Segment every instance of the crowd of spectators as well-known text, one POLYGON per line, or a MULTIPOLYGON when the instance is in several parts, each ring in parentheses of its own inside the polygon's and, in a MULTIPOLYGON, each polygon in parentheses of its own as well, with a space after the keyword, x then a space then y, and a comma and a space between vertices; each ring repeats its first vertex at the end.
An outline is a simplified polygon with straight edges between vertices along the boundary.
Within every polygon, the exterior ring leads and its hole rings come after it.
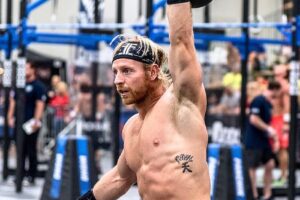
MULTIPOLYGON (((268 85, 272 82, 277 82, 280 86, 279 95, 275 95, 270 98, 271 111, 271 117, 267 125, 271 127, 276 132, 276 143, 273 139, 269 139, 268 145, 271 147, 276 163, 280 170, 280 177, 273 181, 273 185, 281 186, 286 185, 288 172, 288 154, 289 138, 288 140, 289 130, 290 97, 289 90, 289 74, 291 51, 288 47, 282 47, 275 56, 275 60, 266 62, 268 58, 266 52, 257 52, 253 51, 249 54, 248 61, 247 101, 245 110, 248 117, 250 118, 251 112, 251 106, 257 97, 264 94, 268 89, 268 85)), ((230 116, 236 118, 240 117, 241 87, 242 77, 241 72, 241 57, 240 57, 237 49, 232 45, 228 45, 227 48, 228 55, 226 68, 227 72, 223 73, 223 78, 221 83, 218 88, 214 87, 207 87, 208 101, 207 117, 214 115, 226 117, 230 116)), ((248 119, 248 124, 251 124, 248 119)))

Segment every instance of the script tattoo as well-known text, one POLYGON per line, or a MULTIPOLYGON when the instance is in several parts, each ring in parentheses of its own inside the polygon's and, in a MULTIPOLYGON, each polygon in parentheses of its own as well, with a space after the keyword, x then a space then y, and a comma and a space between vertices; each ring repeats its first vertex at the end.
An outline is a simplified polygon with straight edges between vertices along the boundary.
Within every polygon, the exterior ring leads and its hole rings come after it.
POLYGON ((193 156, 188 154, 179 154, 181 155, 177 155, 175 158, 175 161, 179 164, 181 165, 182 169, 182 173, 192 173, 191 167, 190 167, 189 163, 192 162, 193 162, 193 156))

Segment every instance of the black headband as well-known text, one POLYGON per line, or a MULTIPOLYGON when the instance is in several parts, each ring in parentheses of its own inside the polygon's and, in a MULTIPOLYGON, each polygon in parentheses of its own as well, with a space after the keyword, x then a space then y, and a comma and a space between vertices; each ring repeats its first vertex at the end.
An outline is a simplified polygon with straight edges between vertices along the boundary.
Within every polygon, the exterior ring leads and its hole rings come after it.
POLYGON ((113 62, 118 59, 123 58, 131 59, 147 64, 152 64, 155 62, 155 58, 153 54, 152 53, 152 49, 150 45, 146 45, 142 42, 134 41, 128 41, 121 45, 121 46, 116 52, 113 58, 113 62))

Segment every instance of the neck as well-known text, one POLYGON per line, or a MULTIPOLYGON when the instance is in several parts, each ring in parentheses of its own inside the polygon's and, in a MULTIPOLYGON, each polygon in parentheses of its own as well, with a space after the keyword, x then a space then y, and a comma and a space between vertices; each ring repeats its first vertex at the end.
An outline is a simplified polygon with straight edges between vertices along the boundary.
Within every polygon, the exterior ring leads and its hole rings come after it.
POLYGON ((135 104, 135 108, 136 108, 140 116, 140 117, 144 119, 146 115, 152 108, 157 102, 165 92, 166 90, 166 88, 162 85, 164 84, 158 83, 160 84, 153 87, 149 88, 148 96, 145 99, 145 100, 139 103, 135 104))
POLYGON ((263 92, 263 96, 269 101, 270 101, 270 92, 267 90, 263 92))
POLYGON ((31 76, 27 78, 27 82, 31 82, 35 80, 35 76, 31 76))

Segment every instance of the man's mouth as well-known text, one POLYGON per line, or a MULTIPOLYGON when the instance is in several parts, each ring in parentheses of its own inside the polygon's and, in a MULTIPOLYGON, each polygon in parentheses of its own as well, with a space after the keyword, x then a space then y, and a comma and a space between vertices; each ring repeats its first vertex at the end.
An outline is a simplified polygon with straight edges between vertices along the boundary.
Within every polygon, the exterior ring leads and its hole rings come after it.
POLYGON ((118 90, 119 93, 122 97, 127 95, 129 92, 128 90, 118 90))

